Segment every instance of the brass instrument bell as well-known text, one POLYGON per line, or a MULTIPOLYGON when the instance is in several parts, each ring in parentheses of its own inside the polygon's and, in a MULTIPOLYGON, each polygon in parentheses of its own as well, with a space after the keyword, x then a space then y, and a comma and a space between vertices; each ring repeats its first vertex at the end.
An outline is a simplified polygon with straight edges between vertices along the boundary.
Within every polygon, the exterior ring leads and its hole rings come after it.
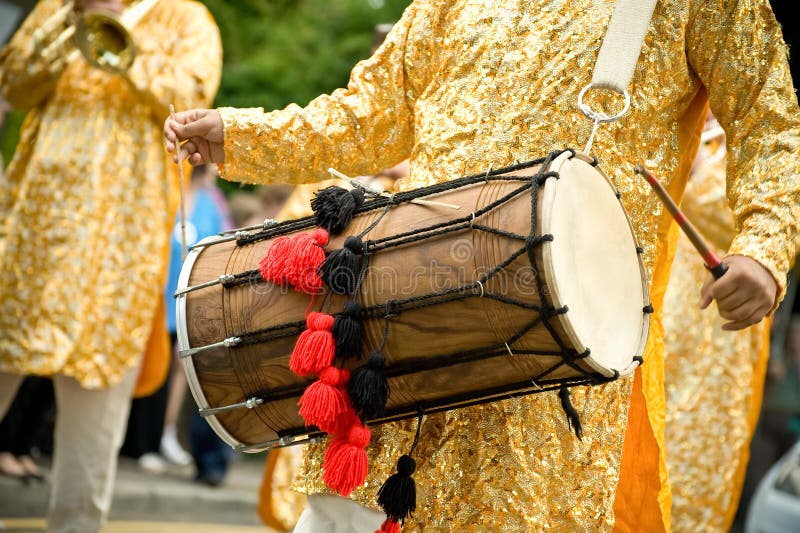
POLYGON ((88 10, 80 14, 75 23, 75 44, 89 63, 95 67, 113 72, 126 72, 132 65, 136 55, 136 46, 128 30, 114 14, 97 10, 88 10))
POLYGON ((74 1, 67 2, 33 33, 34 45, 41 50, 42 57, 55 64, 59 64, 63 61, 70 62, 80 54, 94 67, 111 72, 121 74, 126 73, 133 63, 138 51, 129 31, 154 7, 158 0, 142 0, 135 3, 120 15, 100 10, 87 10, 74 15, 74 1), (76 48, 64 58, 61 50, 71 38, 74 42, 76 48), (61 32, 45 44, 48 36, 57 31, 61 32))

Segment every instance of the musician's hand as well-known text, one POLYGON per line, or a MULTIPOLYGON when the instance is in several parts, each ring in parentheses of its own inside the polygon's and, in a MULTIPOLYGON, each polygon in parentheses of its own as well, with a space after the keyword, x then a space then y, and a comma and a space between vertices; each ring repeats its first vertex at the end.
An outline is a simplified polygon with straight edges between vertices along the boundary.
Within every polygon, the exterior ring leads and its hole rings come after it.
POLYGON ((743 329, 761 321, 773 307, 777 293, 777 285, 770 272, 754 259, 744 256, 733 255, 728 257, 723 261, 730 269, 717 281, 709 274, 702 288, 700 306, 703 310, 715 299, 721 317, 730 321, 723 325, 723 329, 731 331, 743 329))
MULTIPOLYGON (((205 163, 224 163, 223 135, 224 129, 222 120, 217 110, 205 109, 195 109, 190 111, 179 112, 167 118, 164 125, 165 146, 168 152, 174 153, 180 144, 180 152, 179 156, 181 160, 187 158, 192 165, 197 165, 205 163)), ((177 162, 177 156, 172 158, 177 162)))
POLYGON ((74 5, 75 10, 79 12, 89 10, 99 10, 113 13, 120 16, 124 9, 124 4, 122 0, 77 0, 74 5))

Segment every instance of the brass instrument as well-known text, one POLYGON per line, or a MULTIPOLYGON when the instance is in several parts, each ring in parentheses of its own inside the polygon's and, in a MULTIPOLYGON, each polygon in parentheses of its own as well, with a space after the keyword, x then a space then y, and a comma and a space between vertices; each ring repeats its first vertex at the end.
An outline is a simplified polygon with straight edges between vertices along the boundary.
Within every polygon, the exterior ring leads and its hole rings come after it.
POLYGON ((115 14, 99 10, 87 10, 75 15, 73 0, 67 2, 44 23, 34 31, 33 38, 35 47, 41 50, 41 55, 48 61, 59 67, 67 64, 76 59, 78 55, 83 55, 87 62, 100 69, 119 74, 126 73, 136 57, 137 49, 130 32, 154 6, 158 0, 142 0, 127 8, 118 18, 115 14), (61 50, 72 40, 76 48, 65 55, 61 50), (53 39, 48 42, 48 37, 59 31, 53 39))

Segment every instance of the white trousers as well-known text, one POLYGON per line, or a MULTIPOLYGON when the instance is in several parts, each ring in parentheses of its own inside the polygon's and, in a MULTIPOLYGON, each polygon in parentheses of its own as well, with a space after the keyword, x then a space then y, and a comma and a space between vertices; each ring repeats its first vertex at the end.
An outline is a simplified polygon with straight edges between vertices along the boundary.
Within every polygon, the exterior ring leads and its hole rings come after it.
POLYGON ((362 506, 348 499, 337 496, 327 495, 313 495, 308 497, 306 507, 293 531, 295 533, 374 533, 381 525, 386 518, 384 514, 362 506))
MULTIPOLYGON (((53 376, 53 380, 57 409, 54 442, 54 457, 50 482, 51 488, 47 517, 47 531, 55 533, 97 533, 104 523, 111 505, 118 452, 123 440, 129 411, 131 394, 138 374, 138 368, 134 368, 125 375, 120 383, 108 389, 96 390, 83 389, 74 378, 58 375, 53 376)), ((0 417, 4 416, 15 395, 24 376, 0 373, 0 417)))

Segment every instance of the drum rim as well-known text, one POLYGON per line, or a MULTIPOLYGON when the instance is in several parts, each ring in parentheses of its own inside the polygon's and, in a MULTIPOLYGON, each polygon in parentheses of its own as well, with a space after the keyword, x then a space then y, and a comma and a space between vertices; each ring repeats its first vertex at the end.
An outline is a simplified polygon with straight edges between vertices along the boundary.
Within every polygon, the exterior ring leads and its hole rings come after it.
MULTIPOLYGON (((642 325, 637 352, 632 355, 631 363, 622 369, 611 369, 601 364, 590 355, 582 359, 586 364, 599 373, 609 378, 624 377, 632 374, 640 364, 634 357, 643 356, 649 335, 650 321, 649 314, 643 311, 642 316, 642 325)), ((566 151, 561 154, 551 163, 550 168, 556 172, 560 172, 563 165, 568 161, 575 158, 591 166, 605 181, 612 191, 616 190, 614 184, 598 165, 597 160, 580 151, 566 151)), ((554 271, 550 243, 544 243, 542 255, 545 278, 554 282, 550 295, 554 308, 561 308, 565 304, 559 300, 557 286, 557 277, 554 271)), ((565 335, 579 353, 587 348, 569 320, 568 314, 556 316, 563 330, 565 335)), ((643 309, 650 305, 649 282, 646 268, 641 253, 636 254, 642 281, 643 309)), ((542 214, 543 216, 546 203, 552 204, 556 193, 557 180, 547 180, 544 185, 542 214)), ((640 247, 634 228, 627 211, 618 196, 619 202, 631 233, 635 247, 640 247)), ((542 216, 542 235, 550 233, 551 218, 542 216)))
MULTIPOLYGON (((188 293, 183 293, 176 296, 176 332, 179 350, 183 351, 191 348, 188 337, 188 328, 186 308, 188 293)), ((219 237, 211 236, 200 240, 188 253, 181 269, 176 289, 178 291, 187 287, 195 262, 207 244, 214 242, 219 237)), ((194 365, 193 356, 182 358, 188 384, 193 397, 199 410, 211 408, 201 386, 194 365)), ((230 446, 236 450, 247 446, 235 438, 227 431, 215 415, 211 414, 203 417, 217 434, 221 438, 230 446)))

